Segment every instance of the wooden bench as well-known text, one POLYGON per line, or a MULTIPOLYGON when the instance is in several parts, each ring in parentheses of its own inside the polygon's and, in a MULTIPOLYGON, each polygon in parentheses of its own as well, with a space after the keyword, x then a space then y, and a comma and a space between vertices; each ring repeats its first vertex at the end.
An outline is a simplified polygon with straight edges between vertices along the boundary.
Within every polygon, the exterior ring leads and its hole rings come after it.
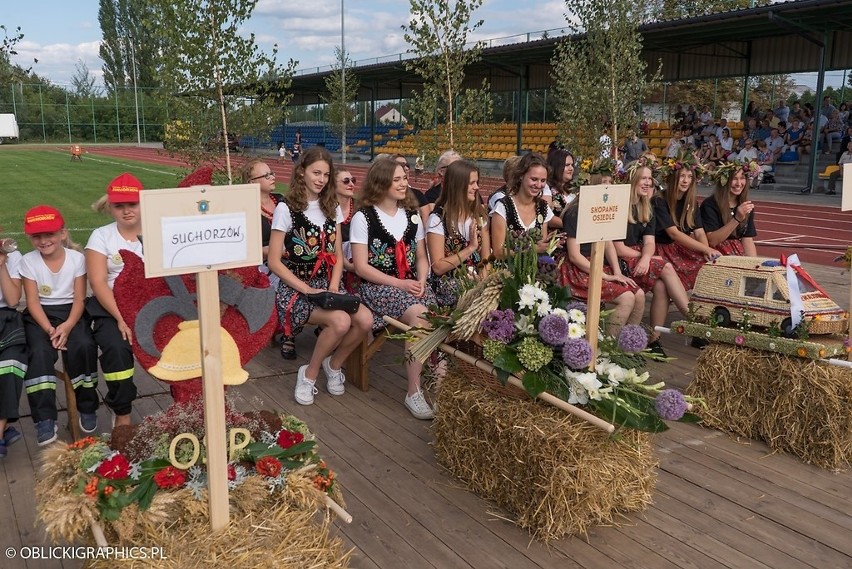
POLYGON ((367 391, 369 387, 369 370, 368 372, 369 361, 375 353, 379 351, 389 336, 386 328, 379 335, 374 338, 372 342, 368 342, 368 336, 364 336, 361 343, 348 357, 344 364, 346 371, 346 380, 351 383, 363 391, 367 391))

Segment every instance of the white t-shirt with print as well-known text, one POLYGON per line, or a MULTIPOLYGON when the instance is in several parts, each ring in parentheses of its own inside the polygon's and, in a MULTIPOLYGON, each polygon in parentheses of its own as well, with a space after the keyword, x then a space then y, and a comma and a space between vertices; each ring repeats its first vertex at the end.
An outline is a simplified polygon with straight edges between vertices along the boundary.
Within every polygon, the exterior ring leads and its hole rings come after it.
MULTIPOLYGON (((389 216, 375 206, 372 206, 376 212, 381 223, 391 236, 397 241, 403 237, 408 223, 408 215, 405 209, 399 208, 394 216, 389 216)), ((359 211, 353 216, 350 228, 350 242, 360 244, 368 244, 368 226, 366 218, 363 212, 359 211)), ((418 214, 414 214, 417 225, 416 236, 416 241, 421 241, 425 236, 423 224, 418 214)))
MULTIPOLYGON (((19 270, 22 257, 21 253, 17 251, 14 251, 7 254, 7 259, 5 264, 8 273, 11 279, 20 279, 20 275, 19 270)), ((10 307, 4 297, 1 288, 0 291, 0 308, 5 308, 10 307)))
MULTIPOLYGON (((438 234, 444 236, 445 234, 445 229, 442 219, 436 213, 431 213, 427 225, 427 233, 438 234)), ((457 230, 461 236, 468 240, 470 234, 470 230, 473 219, 469 217, 465 219, 457 222, 457 230)))
POLYGON ((123 249, 131 251, 139 257, 143 257, 143 246, 141 241, 132 241, 124 239, 118 230, 117 223, 113 223, 94 229, 86 245, 85 249, 95 251, 107 257, 107 269, 108 285, 112 290, 116 278, 124 268, 124 263, 119 251, 123 249))
MULTIPOLYGON (((499 201, 495 206, 492 212, 493 215, 498 215, 507 220, 507 215, 504 201, 499 201)), ((544 221, 543 220, 542 226, 544 227, 554 216, 552 209, 548 206, 544 221)), ((534 227, 536 221, 534 218, 531 224, 527 225, 526 229, 530 229, 534 227)), ((510 196, 509 199, 513 199, 510 196)), ((516 208, 517 211, 517 205, 516 208)))
POLYGON ((45 305, 59 305, 72 303, 74 299, 74 285, 76 278, 86 275, 85 260, 84 255, 78 251, 65 248, 65 261, 59 271, 55 273, 49 269, 38 251, 32 251, 23 256, 20 265, 20 277, 35 281, 39 296, 40 304, 45 305))

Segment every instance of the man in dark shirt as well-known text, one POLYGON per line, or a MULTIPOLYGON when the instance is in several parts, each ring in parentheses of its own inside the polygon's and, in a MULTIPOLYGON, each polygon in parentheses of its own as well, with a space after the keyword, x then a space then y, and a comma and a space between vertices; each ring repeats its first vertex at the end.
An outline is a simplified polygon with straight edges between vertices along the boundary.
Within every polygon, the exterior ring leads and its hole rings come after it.
MULTIPOLYGON (((440 195, 443 176, 448 166, 454 162, 462 158, 456 151, 449 150, 440 155, 436 165, 436 177, 431 187, 425 192, 416 194, 421 208, 425 206, 434 204, 440 195)), ((431 213, 431 207, 428 212, 431 213)))

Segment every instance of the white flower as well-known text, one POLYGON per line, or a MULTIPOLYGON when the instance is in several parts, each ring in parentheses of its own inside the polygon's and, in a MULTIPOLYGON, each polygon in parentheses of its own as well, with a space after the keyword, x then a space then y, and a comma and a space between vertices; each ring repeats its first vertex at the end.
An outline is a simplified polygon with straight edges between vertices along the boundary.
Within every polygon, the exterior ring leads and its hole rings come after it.
POLYGON ((532 317, 524 314, 520 314, 515 322, 515 326, 518 331, 523 334, 530 334, 535 332, 535 330, 532 317))
POLYGON ((538 290, 536 286, 527 284, 520 288, 518 305, 519 309, 529 308, 530 309, 534 308, 537 298, 537 294, 538 290))
POLYGON ((537 313, 539 317, 543 317, 551 313, 552 308, 548 298, 538 304, 537 313))
POLYGON ((587 392, 590 398, 594 400, 600 400, 601 398, 599 392, 600 389, 603 385, 598 378, 596 373, 591 372, 587 372, 576 375, 576 380, 587 392))
POLYGON ((568 313, 570 320, 577 323, 581 324, 585 324, 586 320, 586 316, 581 310, 577 309, 571 309, 568 313))
POLYGON ((553 309, 552 314, 562 317, 566 322, 570 324, 571 320, 569 313, 563 309, 559 308, 555 308, 557 309, 553 309))
POLYGON ((585 336, 585 330, 583 326, 577 323, 571 322, 568 327, 568 337, 571 339, 577 339, 581 338, 585 336))

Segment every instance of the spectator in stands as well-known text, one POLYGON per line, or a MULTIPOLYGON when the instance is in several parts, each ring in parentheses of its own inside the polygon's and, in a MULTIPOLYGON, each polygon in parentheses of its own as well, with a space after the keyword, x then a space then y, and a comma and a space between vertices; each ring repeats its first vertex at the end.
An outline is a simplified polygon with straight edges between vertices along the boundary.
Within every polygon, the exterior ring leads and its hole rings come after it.
POLYGON ((804 131, 801 121, 797 116, 794 116, 791 128, 787 130, 785 137, 785 144, 781 152, 796 151, 799 143, 801 141, 804 131))
POLYGON ((846 124, 848 123, 849 115, 848 103, 844 102, 839 105, 838 109, 840 113, 840 119, 846 124))
POLYGON ((767 125, 770 130, 778 127, 780 122, 777 116, 776 116, 771 108, 768 108, 764 114, 764 124, 767 125))
POLYGON ((453 150, 447 150, 439 156, 436 166, 436 174, 433 180, 432 186, 423 193, 415 192, 420 206, 420 214, 422 219, 427 219, 433 208, 441 191, 441 186, 444 174, 448 166, 455 161, 462 159, 461 155, 453 150))
POLYGON ((744 142, 745 138, 751 138, 752 140, 756 139, 758 132, 758 123, 757 119, 749 118, 746 128, 743 130, 742 141, 744 142))
POLYGON ((822 140, 825 144, 824 149, 824 154, 831 154, 831 148, 834 141, 840 141, 845 130, 845 124, 840 118, 840 110, 834 109, 829 116, 828 120, 821 131, 823 135, 822 140))
POLYGON ((722 131, 722 135, 720 139, 719 138, 719 143, 724 153, 725 157, 728 157, 733 151, 733 144, 734 140, 731 136, 730 129, 727 127, 723 127, 722 131))
POLYGON ((757 256, 754 238, 757 234, 754 224, 754 204, 748 200, 748 178, 741 163, 729 162, 719 166, 714 172, 716 180, 716 189, 713 195, 703 200, 700 209, 702 220, 709 246, 717 250, 724 255, 757 256))
POLYGON ((745 116, 751 118, 757 119, 759 116, 759 109, 754 101, 749 101, 746 109, 745 116))
MULTIPOLYGON (((350 230, 353 260, 357 273, 361 278, 359 290, 363 303, 377 315, 393 317, 411 326, 428 329, 429 323, 422 318, 429 305, 437 303, 434 294, 427 283, 429 264, 425 243, 425 224, 417 214, 417 201, 411 199, 403 168, 394 161, 386 159, 374 162, 367 174, 361 193, 361 208, 353 217, 350 230)), ((406 407, 415 418, 427 420, 433 418, 433 411, 421 390, 421 374, 423 366, 415 357, 406 360, 407 393, 404 402, 406 407)))
POLYGON ((774 164, 777 156, 771 149, 766 141, 758 141, 757 146, 757 157, 756 161, 762 170, 762 175, 755 178, 752 182, 752 187, 757 188, 763 180, 769 183, 774 183, 774 177, 772 174, 775 168, 774 164))
MULTIPOLYGON (((641 157, 641 156, 650 149, 647 144, 643 139, 639 138, 637 134, 632 128, 627 131, 627 136, 623 148, 623 158, 626 168, 631 163, 641 157)), ((555 212, 557 216, 561 215, 561 211, 559 212, 555 212)))
POLYGON ((736 156, 735 159, 742 162, 756 160, 758 152, 751 138, 747 138, 744 143, 743 147, 736 156))
POLYGON ((721 141, 723 137, 723 130, 728 127, 728 123, 727 119, 723 118, 716 122, 716 128, 715 132, 717 139, 721 141))
POLYGON ((834 106, 831 101, 831 97, 826 95, 823 99, 823 103, 820 109, 820 114, 827 118, 831 118, 833 112, 837 110, 834 106))
POLYGON ((708 105, 704 105, 701 110, 701 112, 698 117, 702 125, 706 125, 713 122, 713 118, 712 114, 708 105))
POLYGON ((835 162, 839 162, 840 157, 845 150, 848 144, 852 138, 852 126, 847 126, 843 137, 840 143, 840 149, 837 154, 835 162))
POLYGON ((671 136, 666 146, 665 153, 666 157, 673 158, 677 156, 681 149, 682 145, 682 132, 680 126, 676 126, 671 129, 671 136))
POLYGON ((696 147, 696 143, 695 138, 693 134, 693 128, 689 126, 682 128, 682 150, 687 151, 692 151, 696 147))
MULTIPOLYGON (((802 115, 803 113, 800 101, 794 101, 791 106, 790 117, 797 117, 802 121, 803 116, 802 115)), ((790 122, 788 119, 788 123, 790 122)))
POLYGON ((549 245, 548 224, 553 217, 553 213, 547 202, 542 199, 542 190, 548 179, 548 169, 546 161, 540 154, 532 153, 522 156, 510 175, 511 185, 508 186, 507 195, 496 204, 491 216, 492 253, 499 259, 505 258, 509 253, 505 248, 508 233, 526 233, 537 236, 539 254, 543 253, 549 245))
POLYGON ((713 150, 712 150, 710 141, 708 140, 702 144, 697 151, 695 157, 705 169, 712 170, 712 167, 715 165, 712 159, 713 150))
POLYGON ((458 301, 460 287, 455 271, 475 272, 479 263, 491 255, 486 209, 479 198, 479 170, 473 163, 460 159, 449 166, 444 177, 444 187, 426 224, 426 239, 431 269, 430 284, 440 307, 454 307, 458 301))
POLYGON ((852 163, 852 140, 847 143, 846 150, 842 154, 837 163, 841 168, 837 171, 833 172, 829 175, 828 188, 825 195, 836 195, 836 186, 837 180, 842 178, 844 164, 852 163))
POLYGON ((790 109, 786 102, 782 99, 783 100, 779 100, 778 105, 774 111, 774 115, 778 118, 778 120, 787 123, 790 113, 790 109))
POLYGON ((717 138, 715 134, 710 134, 710 147, 711 151, 710 156, 710 162, 717 165, 726 159, 726 153, 720 142, 717 138))
POLYGON ((633 280, 646 294, 652 291, 653 295, 649 316, 651 333, 648 347, 652 352, 665 356, 656 327, 664 325, 670 302, 673 302, 685 318, 688 313, 688 297, 681 281, 672 265, 656 254, 654 207, 651 202, 654 192, 653 174, 651 168, 641 165, 633 170, 631 177, 631 207, 628 213, 627 238, 613 242, 618 257, 626 263, 628 268, 627 272, 633 280))
MULTIPOLYGON (((775 159, 780 155, 784 146, 784 139, 781 137, 777 128, 773 128, 769 137, 767 137, 764 141, 769 150, 773 155, 775 159)), ((758 143, 758 149, 760 146, 758 143)))
POLYGON ((683 109, 683 105, 677 105, 676 110, 676 111, 673 116, 673 119, 678 123, 682 123, 686 116, 686 114, 683 109))
POLYGON ((757 123, 757 129, 752 137, 754 141, 759 140, 764 140, 771 135, 771 130, 767 122, 758 119, 757 123))
POLYGON ((693 105, 689 105, 686 112, 683 122, 688 125, 691 125, 698 117, 698 113, 693 105))

